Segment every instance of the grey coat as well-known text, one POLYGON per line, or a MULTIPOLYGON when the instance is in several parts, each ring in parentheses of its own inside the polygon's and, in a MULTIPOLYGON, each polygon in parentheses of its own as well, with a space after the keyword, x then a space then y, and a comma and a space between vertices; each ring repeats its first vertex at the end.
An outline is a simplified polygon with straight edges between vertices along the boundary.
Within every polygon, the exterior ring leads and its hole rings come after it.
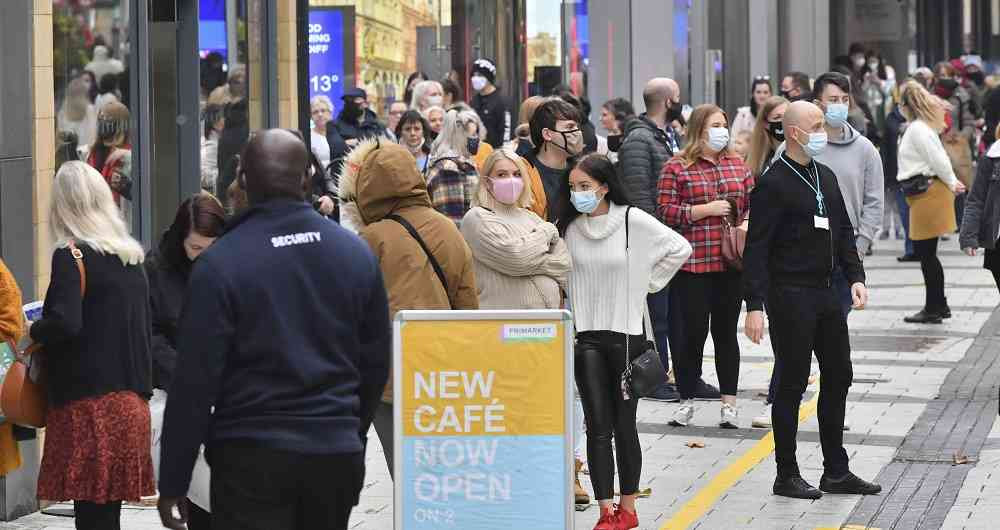
POLYGON ((994 250, 1000 228, 1000 158, 992 157, 988 155, 979 160, 975 180, 971 190, 966 199, 964 213, 960 235, 960 248, 982 248, 994 250))
POLYGON ((644 114, 628 119, 623 128, 624 140, 618 152, 619 164, 619 172, 627 199, 630 204, 656 216, 657 192, 660 175, 665 163, 674 155, 672 139, 644 114))

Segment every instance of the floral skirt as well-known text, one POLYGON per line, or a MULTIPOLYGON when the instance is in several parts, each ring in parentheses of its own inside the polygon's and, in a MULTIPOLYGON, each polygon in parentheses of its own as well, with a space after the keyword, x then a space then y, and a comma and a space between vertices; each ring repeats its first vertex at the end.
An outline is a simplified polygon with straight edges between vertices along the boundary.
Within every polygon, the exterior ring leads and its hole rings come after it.
POLYGON ((141 497, 155 494, 155 488, 151 452, 151 428, 149 406, 143 398, 131 391, 121 391, 71 402, 48 411, 43 458, 38 483, 38 498, 51 501, 78 500, 102 504, 113 501, 138 501, 141 497))

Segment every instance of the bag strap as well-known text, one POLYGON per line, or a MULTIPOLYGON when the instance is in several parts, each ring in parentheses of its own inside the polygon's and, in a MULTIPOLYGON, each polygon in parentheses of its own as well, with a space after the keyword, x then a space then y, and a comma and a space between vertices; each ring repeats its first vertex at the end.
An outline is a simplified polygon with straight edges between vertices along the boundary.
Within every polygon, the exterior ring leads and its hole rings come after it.
POLYGON ((625 217, 625 232, 626 276, 626 319, 625 344, 626 353, 625 360, 625 370, 623 375, 627 379, 631 377, 631 371, 630 347, 629 320, 628 316, 630 313, 630 264, 629 241, 629 217, 632 206, 627 206, 625 217))
POLYGON ((81 298, 85 297, 87 280, 86 270, 83 259, 83 254, 76 245, 74 240, 70 240, 66 243, 69 249, 77 267, 80 279, 81 290, 81 298))
POLYGON ((414 227, 404 218, 395 214, 391 214, 384 217, 401 225, 422 248, 440 281, 445 290, 446 296, 450 297, 450 293, 444 272, 438 262, 414 227))

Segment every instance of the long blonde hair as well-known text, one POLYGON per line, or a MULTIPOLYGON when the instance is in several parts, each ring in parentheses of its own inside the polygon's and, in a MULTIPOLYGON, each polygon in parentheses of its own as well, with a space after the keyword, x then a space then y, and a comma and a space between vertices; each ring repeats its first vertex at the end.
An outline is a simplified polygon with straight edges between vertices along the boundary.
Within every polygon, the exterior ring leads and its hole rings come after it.
POLYGON ((468 152, 467 143, 468 134, 466 128, 469 123, 475 124, 478 130, 480 121, 474 111, 465 111, 451 110, 446 112, 445 119, 438 137, 432 144, 431 153, 431 158, 436 159, 454 154, 468 158, 476 154, 468 152))
POLYGON ((521 193, 514 205, 521 208, 529 208, 533 203, 533 197, 530 182, 528 164, 514 150, 508 147, 502 147, 497 149, 485 160, 482 168, 477 190, 473 200, 473 205, 493 209, 498 201, 490 193, 487 182, 496 164, 501 160, 508 160, 514 164, 520 173, 524 185, 521 193))
MULTIPOLYGON (((694 164, 702 155, 704 148, 703 134, 708 127, 708 122, 713 115, 721 113, 726 121, 727 129, 729 122, 727 114, 720 108, 713 104, 703 104, 694 109, 687 123, 686 143, 682 151, 676 156, 687 166, 694 164)), ((728 144, 718 155, 723 156, 730 153, 728 144)))
POLYGON ((909 122, 918 119, 923 121, 939 133, 946 128, 945 115, 946 109, 936 97, 931 94, 921 84, 914 80, 908 80, 902 86, 900 92, 901 113, 909 122))
POLYGON ((114 202, 110 188, 101 175, 85 162, 71 161, 63 164, 57 172, 52 190, 50 206, 50 228, 55 248, 66 248, 70 239, 85 245, 100 253, 117 255, 124 265, 138 265, 144 261, 143 247, 131 236, 114 202))
POLYGON ((758 111, 752 134, 751 144, 747 159, 747 165, 755 176, 760 176, 768 162, 768 154, 777 147, 778 142, 772 138, 769 132, 769 125, 768 116, 779 106, 790 103, 787 99, 781 96, 772 96, 767 99, 758 111))

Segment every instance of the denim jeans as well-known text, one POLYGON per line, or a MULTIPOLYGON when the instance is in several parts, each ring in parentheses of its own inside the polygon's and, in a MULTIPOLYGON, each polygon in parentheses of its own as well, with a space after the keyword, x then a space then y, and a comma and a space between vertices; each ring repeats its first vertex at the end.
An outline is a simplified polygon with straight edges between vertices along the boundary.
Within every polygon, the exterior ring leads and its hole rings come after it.
POLYGON ((669 296, 668 297, 669 286, 658 292, 647 295, 647 300, 653 331, 655 341, 661 361, 665 369, 669 372, 671 368, 669 362, 669 344, 668 340, 669 322, 668 318, 669 296))
POLYGON ((905 255, 914 255, 913 243, 909 237, 909 206, 905 199, 905 195, 901 189, 897 189, 897 200, 898 202, 900 215, 906 239, 905 240, 905 255))

